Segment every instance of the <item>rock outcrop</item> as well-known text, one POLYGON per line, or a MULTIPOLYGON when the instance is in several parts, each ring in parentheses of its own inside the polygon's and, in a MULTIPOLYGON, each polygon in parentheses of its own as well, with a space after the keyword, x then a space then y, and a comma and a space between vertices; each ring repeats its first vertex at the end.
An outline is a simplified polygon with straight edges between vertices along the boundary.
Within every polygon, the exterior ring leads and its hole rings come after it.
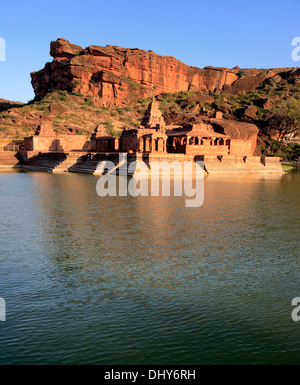
MULTIPOLYGON (((234 140, 237 140, 246 142, 251 143, 251 150, 252 154, 257 155, 255 156, 261 155, 260 149, 257 145, 257 141, 258 129, 256 125, 248 123, 242 122, 238 122, 231 120, 219 119, 213 118, 204 119, 204 121, 212 125, 215 131, 226 135, 230 137, 234 140)), ((242 147, 241 143, 239 143, 239 146, 242 147)))
POLYGON ((19 107, 23 105, 24 105, 24 103, 13 101, 8 100, 0 98, 0 112, 8 110, 14 107, 19 107))
POLYGON ((150 51, 145 51, 138 49, 128 49, 109 45, 105 47, 90 46, 85 49, 71 43, 64 39, 59 39, 50 43, 50 54, 54 58, 52 62, 45 65, 44 69, 31 74, 33 88, 37 97, 41 97, 54 90, 66 90, 94 96, 101 99, 103 105, 125 105, 139 97, 147 97, 163 92, 192 91, 222 89, 224 85, 230 85, 238 79, 237 69, 216 68, 210 67, 202 69, 188 66, 172 57, 158 55, 150 51))
POLYGON ((64 39, 59 39, 50 43, 50 54, 54 58, 52 62, 45 65, 44 69, 31 74, 33 88, 37 97, 41 97, 54 90, 64 90, 76 92, 99 98, 103 105, 125 105, 134 101, 139 97, 147 97, 164 92, 211 90, 232 84, 238 77, 235 69, 231 70, 224 68, 206 68, 202 69, 188 66, 172 57, 158 55, 150 51, 145 51, 138 49, 128 49, 109 45, 105 47, 90 46, 85 49, 79 46, 70 43, 64 39))
POLYGON ((147 97, 163 92, 192 91, 221 89, 225 84, 229 85, 238 79, 237 70, 231 70, 224 68, 215 68, 209 67, 202 69, 188 66, 173 57, 157 55, 151 51, 145 51, 138 49, 128 49, 109 45, 105 47, 90 46, 85 49, 79 46, 70 43, 64 39, 59 39, 50 43, 50 54, 54 58, 52 62, 45 65, 44 69, 31 74, 33 88, 37 97, 41 97, 54 90, 64 90, 76 92, 99 98, 103 105, 125 105, 134 101, 139 97, 147 97))
POLYGON ((131 49, 108 45, 104 47, 92 45, 84 49, 64 39, 59 39, 50 43, 50 53, 53 58, 52 63, 47 63, 43 69, 31 74, 33 88, 38 99, 53 90, 66 90, 70 92, 76 92, 94 97, 98 100, 99 105, 108 106, 112 105, 121 106, 134 102, 139 97, 143 98, 159 94, 163 92, 172 93, 180 91, 212 91, 234 93, 252 91, 262 83, 282 74, 290 74, 292 69, 274 69, 270 70, 250 69, 241 70, 238 66, 232 69, 213 67, 206 67, 202 69, 187 65, 172 57, 159 55, 152 52, 138 49, 131 49))

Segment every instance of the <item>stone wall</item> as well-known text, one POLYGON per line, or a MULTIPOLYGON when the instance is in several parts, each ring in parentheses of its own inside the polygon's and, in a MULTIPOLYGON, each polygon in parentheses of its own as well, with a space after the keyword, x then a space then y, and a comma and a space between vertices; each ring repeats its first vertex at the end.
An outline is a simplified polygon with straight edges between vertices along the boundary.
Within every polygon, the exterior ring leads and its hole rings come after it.
POLYGON ((253 150, 253 145, 250 141, 246 141, 234 139, 231 139, 230 144, 230 155, 235 156, 252 156, 253 154, 253 152, 256 146, 255 146, 253 150))
POLYGON ((186 155, 216 155, 214 156, 223 155, 228 155, 229 153, 229 149, 227 145, 190 145, 186 146, 186 155))
POLYGON ((249 156, 245 157, 239 156, 230 156, 230 155, 219 157, 210 155, 200 156, 178 154, 156 155, 150 154, 146 156, 141 154, 133 158, 128 157, 128 161, 133 160, 142 160, 151 165, 151 161, 163 161, 165 160, 170 162, 177 160, 181 162, 188 161, 204 160, 206 170, 211 174, 220 174, 243 173, 256 173, 260 174, 269 173, 283 174, 282 168, 279 157, 271 157, 249 156))
POLYGON ((60 135, 56 138, 55 136, 40 136, 36 135, 28 138, 24 138, 24 144, 27 151, 53 152, 65 152, 74 150, 83 151, 89 151, 90 147, 90 142, 88 142, 86 137, 82 135, 60 135))

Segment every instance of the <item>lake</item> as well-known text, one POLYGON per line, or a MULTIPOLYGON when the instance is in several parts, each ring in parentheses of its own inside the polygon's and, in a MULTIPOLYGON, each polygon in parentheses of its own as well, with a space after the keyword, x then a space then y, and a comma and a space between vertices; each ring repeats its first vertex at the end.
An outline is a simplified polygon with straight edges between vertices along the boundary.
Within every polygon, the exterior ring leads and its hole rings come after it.
POLYGON ((100 197, 95 193, 98 177, 91 175, 12 172, 1 172, 0 177, 0 296, 6 300, 6 322, 0 322, 0 364, 300 364, 300 322, 294 322, 291 317, 293 297, 300 297, 299 210, 300 172, 290 173, 281 176, 264 175, 211 176, 205 177, 205 196, 203 205, 195 208, 185 208, 185 197, 100 197))

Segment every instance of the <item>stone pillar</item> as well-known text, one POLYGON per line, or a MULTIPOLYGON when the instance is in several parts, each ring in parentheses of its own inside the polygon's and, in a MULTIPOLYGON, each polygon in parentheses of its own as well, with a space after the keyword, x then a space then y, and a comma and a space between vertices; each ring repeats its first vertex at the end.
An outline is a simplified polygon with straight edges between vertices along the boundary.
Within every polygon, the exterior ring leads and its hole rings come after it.
POLYGON ((145 151, 147 152, 151 151, 150 144, 150 139, 151 138, 147 137, 145 139, 145 151))
POLYGON ((159 152, 163 152, 164 150, 164 139, 162 138, 158 138, 158 150, 159 152))
POLYGON ((139 152, 143 152, 144 143, 142 142, 144 142, 143 137, 139 137, 138 142, 138 150, 139 152))
POLYGON ((116 138, 114 141, 114 148, 117 152, 119 149, 119 138, 116 138))

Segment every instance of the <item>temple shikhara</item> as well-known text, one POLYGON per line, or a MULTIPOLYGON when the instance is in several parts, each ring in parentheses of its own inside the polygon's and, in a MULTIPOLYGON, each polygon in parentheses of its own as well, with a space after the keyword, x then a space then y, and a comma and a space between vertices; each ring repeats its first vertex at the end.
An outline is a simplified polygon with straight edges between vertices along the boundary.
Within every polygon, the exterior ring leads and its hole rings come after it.
POLYGON ((24 145, 22 152, 24 168, 38 167, 39 163, 47 167, 47 158, 51 165, 51 171, 95 172, 98 163, 102 160, 108 159, 117 161, 116 155, 120 153, 127 153, 130 158, 144 160, 146 155, 148 163, 151 168, 151 159, 160 160, 203 160, 207 171, 211 173, 238 171, 243 172, 281 172, 281 166, 278 158, 268 158, 262 157, 257 146, 257 138, 258 130, 256 125, 223 119, 221 113, 217 113, 214 117, 204 115, 198 118, 196 122, 182 125, 166 125, 164 118, 159 108, 159 102, 153 97, 140 126, 136 128, 124 128, 119 137, 113 136, 106 131, 105 127, 98 125, 89 139, 83 135, 68 134, 58 135, 53 129, 51 123, 41 123, 33 136, 24 139, 24 145))

